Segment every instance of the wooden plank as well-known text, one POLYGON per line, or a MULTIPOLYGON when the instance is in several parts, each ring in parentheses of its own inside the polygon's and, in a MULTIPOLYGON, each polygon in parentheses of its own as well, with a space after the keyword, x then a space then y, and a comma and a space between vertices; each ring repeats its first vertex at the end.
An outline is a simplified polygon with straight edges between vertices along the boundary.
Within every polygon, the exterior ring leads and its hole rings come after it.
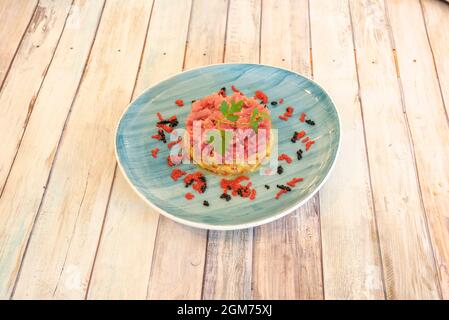
POLYGON ((447 57, 449 53, 449 6, 441 1, 425 0, 421 1, 427 29, 427 32, 436 66, 444 101, 446 110, 446 113, 449 113, 449 61, 447 57))
POLYGON ((2 45, 0 48, 0 88, 2 87, 3 81, 7 74, 12 61, 18 49, 21 40, 30 22, 36 8, 38 0, 5 0, 0 2, 0 20, 2 24, 2 28, 0 28, 0 39, 2 39, 2 45))
POLYGON ((421 200, 406 118, 402 109, 401 94, 395 67, 393 54, 385 12, 384 1, 350 0, 352 18, 362 105, 375 208, 381 249, 387 298, 392 299, 427 299, 438 298, 438 278, 436 272, 432 249, 427 231, 425 212, 421 200))
POLYGON ((203 299, 251 299, 251 293, 252 252, 253 234, 253 229, 244 229, 246 230, 224 231, 210 231, 208 237, 206 266, 205 271, 205 278, 203 288, 203 299))
POLYGON ((142 52, 146 30, 152 6, 152 1, 135 0, 128 1, 125 7, 120 0, 106 2, 102 17, 83 80, 72 109, 72 113, 65 129, 47 188, 22 267, 15 292, 14 298, 84 298, 96 251, 111 187, 115 167, 113 139, 113 131, 121 113, 131 97, 142 52))
MULTIPOLYGON (((195 229, 178 224, 165 217, 161 217, 154 252, 153 263, 149 285, 148 294, 149 299, 200 299, 202 294, 202 287, 206 252, 207 234, 205 230, 195 229), (183 240, 174 240, 173 234, 183 240)), ((228 0, 217 0, 212 2, 207 0, 195 0, 193 3, 184 68, 188 69, 204 65, 222 62, 225 36, 226 16, 228 5, 228 0)))
MULTIPOLYGON (((253 284, 253 298, 258 299, 323 299, 323 289, 321 269, 321 253, 318 196, 314 196, 308 203, 289 215, 275 222, 255 228, 254 241, 253 284)), ((284 67, 310 76, 311 72, 308 4, 308 0, 282 1, 263 1, 261 40, 261 63, 284 67)))
POLYGON ((0 107, 1 111, 0 124, 4 141, 0 158, 0 194, 1 194, 29 117, 33 109, 36 97, 50 63, 65 23, 72 0, 53 1, 43 0, 39 4, 35 12, 10 69, 9 76, 5 79, 0 96, 0 107))
MULTIPOLYGON (((34 111, 30 118, 29 126, 25 132, 21 146, 15 158, 15 165, 11 170, 0 201, 0 268, 0 297, 8 298, 11 293, 26 245, 51 167, 57 145, 83 70, 96 29, 86 26, 85 32, 81 35, 78 30, 65 30, 63 34, 55 55, 34 106, 34 111), (60 75, 62 71, 67 72, 62 82, 60 75)), ((22 92, 18 82, 26 78, 28 74, 37 77, 36 70, 26 62, 21 48, 17 59, 28 66, 30 73, 10 74, 10 78, 18 84, 4 89, 10 90, 9 95, 16 94, 13 100, 2 106, 12 108, 4 116, 8 118, 14 117, 13 111, 20 113, 28 108, 27 104, 14 104, 22 99, 17 97, 21 95, 27 96, 27 92, 22 92)), ((98 20, 101 7, 97 4, 88 6, 81 6, 79 18, 94 23, 98 20)), ((65 16, 64 8, 40 7, 41 14, 47 14, 56 9, 55 14, 65 16)), ((40 62, 38 58, 44 57, 31 52, 29 59, 35 63, 38 70, 40 62)), ((2 153, 0 157, 4 163, 12 160, 5 157, 14 155, 2 153)), ((29 31, 23 43, 33 42, 27 37, 35 37, 33 32, 29 31)), ((21 66, 11 68, 12 72, 25 72, 21 66)), ((46 27, 50 22, 40 22, 46 27)), ((31 80, 27 86, 28 90, 32 84, 31 80)), ((32 23, 38 23, 35 16, 32 23)), ((57 34, 52 37, 56 38, 57 34)))
POLYGON ((402 86, 404 103, 414 147, 417 168, 422 195, 439 274, 443 299, 449 299, 449 229, 447 221, 447 216, 449 205, 449 160, 449 131, 448 122, 432 55, 427 36, 421 8, 418 1, 398 1, 387 1, 387 5, 393 38, 397 54, 398 68, 402 86))
MULTIPOLYGON (((203 299, 251 299, 251 291, 252 253, 253 228, 244 230, 228 231, 209 231, 205 272, 203 288, 203 299)), ((259 63, 261 0, 240 1, 230 0, 228 16, 232 18, 232 23, 227 23, 226 38, 225 62, 248 62, 259 63)))
POLYGON ((283 218, 255 230, 253 272, 253 298, 258 299, 323 299, 323 287, 321 275, 320 233, 318 220, 319 210, 318 198, 314 197, 301 208, 283 218))
MULTIPOLYGON (((157 228, 159 219, 159 214, 140 199, 130 186, 118 169, 114 183, 105 223, 94 267, 88 294, 88 299, 142 299, 146 298, 157 228)), ((163 0, 156 0, 154 5, 134 96, 139 95, 145 88, 166 77, 182 70, 191 5, 191 1, 163 0)))
POLYGON ((381 273, 381 263, 372 199, 359 97, 348 1, 338 1, 310 1, 310 14, 314 77, 329 92, 336 104, 341 118, 342 132, 342 145, 334 170, 320 193, 320 204, 323 257, 323 268, 325 299, 379 299, 384 297, 381 273))
POLYGON ((246 62, 251 63, 258 63, 259 61, 260 30, 261 10, 261 4, 262 0, 250 0, 246 1, 230 0, 228 15, 232 21, 227 24, 226 37, 226 47, 224 61, 228 63, 242 63, 246 62))

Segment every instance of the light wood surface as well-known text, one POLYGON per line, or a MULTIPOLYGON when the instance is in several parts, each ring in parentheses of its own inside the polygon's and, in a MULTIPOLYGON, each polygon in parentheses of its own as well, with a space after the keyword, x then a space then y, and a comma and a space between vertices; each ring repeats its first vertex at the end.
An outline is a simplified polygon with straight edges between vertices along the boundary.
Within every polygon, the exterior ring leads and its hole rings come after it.
MULTIPOLYGON (((254 259, 253 280, 254 298, 289 299, 311 298, 323 299, 322 283, 320 231, 318 213, 318 196, 314 196, 306 205, 287 216, 275 222, 255 228, 254 233, 254 259)), ((263 4, 261 38, 261 63, 278 66, 294 70, 307 76, 311 76, 312 67, 310 53, 309 9, 307 0, 286 1, 264 0, 263 4)))
POLYGON ((348 299, 449 299, 449 4, 435 0, 130 0, 125 2, 118 0, 0 0, 0 129, 4 141, 0 155, 0 299, 10 299, 348 299), (132 191, 116 164, 112 137, 116 123, 127 104, 147 87, 175 73, 203 65, 223 62, 254 62, 284 67, 312 77, 328 91, 336 103, 342 122, 342 145, 336 167, 321 191, 300 209, 277 221, 256 228, 223 232, 187 228, 157 214, 132 191))
POLYGON ((320 207, 323 255, 324 290, 326 298, 359 298, 363 299, 374 298, 383 298, 382 274, 378 240, 367 159, 367 151, 364 136, 364 128, 358 89, 356 63, 354 59, 354 50, 348 1, 310 1, 310 14, 314 78, 326 88, 338 107, 342 122, 342 143, 339 158, 332 175, 320 193, 320 207))
MULTIPOLYGON (((253 247, 253 229, 231 231, 209 231, 203 289, 202 299, 251 299, 251 290, 253 247)), ((252 0, 248 1, 230 0, 228 16, 232 18, 233 23, 227 23, 226 36, 226 50, 224 54, 224 62, 244 62, 259 63, 260 53, 261 4, 262 0, 252 0)))

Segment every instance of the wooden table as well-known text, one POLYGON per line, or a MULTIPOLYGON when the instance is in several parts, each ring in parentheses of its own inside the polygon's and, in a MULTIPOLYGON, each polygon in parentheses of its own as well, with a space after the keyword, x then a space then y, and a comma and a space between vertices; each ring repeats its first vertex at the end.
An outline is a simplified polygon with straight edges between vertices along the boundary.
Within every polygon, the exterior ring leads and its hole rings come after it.
POLYGON ((437 0, 177 0, 0 0, 0 130, 3 143, 0 154, 0 299, 40 298, 87 299, 111 298, 164 299, 268 298, 307 299, 449 299, 449 5, 437 0), (342 148, 335 168, 321 192, 300 209, 271 224, 247 230, 224 232, 198 230, 180 225, 157 214, 138 198, 127 184, 116 164, 113 145, 114 128, 127 103, 149 86, 184 69, 222 62, 253 62, 285 67, 314 78, 332 94, 342 118, 342 148))

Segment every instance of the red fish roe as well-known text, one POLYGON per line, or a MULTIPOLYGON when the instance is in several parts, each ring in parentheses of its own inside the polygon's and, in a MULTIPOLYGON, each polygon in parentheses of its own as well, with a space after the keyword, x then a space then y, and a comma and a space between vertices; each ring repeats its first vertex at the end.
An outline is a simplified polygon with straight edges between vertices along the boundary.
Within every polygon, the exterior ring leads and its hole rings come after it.
POLYGON ((284 189, 282 189, 276 194, 275 198, 278 199, 279 199, 281 195, 287 193, 288 191, 284 189))
POLYGON ((300 121, 302 122, 306 122, 305 121, 306 114, 303 112, 302 112, 300 117, 300 121))
POLYGON ((199 193, 204 193, 207 188, 207 184, 206 179, 202 173, 200 172, 194 172, 196 173, 189 174, 184 178, 184 182, 186 187, 192 186, 193 189, 199 193))
POLYGON ((298 132, 296 137, 298 140, 305 136, 305 134, 306 134, 304 130, 301 130, 303 131, 298 132))
POLYGON ((185 198, 188 200, 192 200, 194 197, 195 196, 191 193, 189 192, 185 194, 185 198))
POLYGON ((177 99, 175 102, 177 106, 181 107, 184 106, 184 103, 182 99, 177 99))
POLYGON ((300 142, 305 143, 309 141, 309 137, 306 137, 300 142))
POLYGON ((249 180, 249 177, 245 176, 239 176, 233 180, 223 179, 221 180, 220 185, 223 190, 223 193, 226 194, 230 191, 234 197, 238 195, 244 198, 248 198, 252 200, 256 197, 256 193, 255 189, 251 189, 252 184, 253 183, 249 182, 245 185, 242 185, 241 181, 245 181, 249 180))
POLYGON ((292 161, 291 157, 284 153, 282 154, 278 157, 279 162, 280 161, 284 161, 283 160, 287 162, 289 165, 292 161))
POLYGON ((174 181, 178 181, 179 178, 187 174, 185 173, 187 172, 185 172, 181 170, 176 168, 177 169, 173 169, 171 173, 171 177, 174 181))
POLYGON ((240 182, 244 180, 249 180, 249 177, 245 176, 240 176, 234 179, 235 180, 222 179, 220 183, 221 188, 223 189, 226 194, 227 190, 233 190, 235 186, 241 185, 240 184, 240 182))
POLYGON ((167 144, 167 146, 170 150, 174 145, 179 144, 182 140, 183 139, 179 137, 177 141, 172 141, 167 144))
POLYGON ((175 165, 172 160, 170 155, 169 157, 168 155, 167 159, 167 163, 169 167, 171 167, 175 166, 175 165))
POLYGON ((160 140, 162 139, 162 136, 158 134, 151 136, 153 139, 160 140))
POLYGON ((152 149, 151 152, 153 158, 157 158, 157 153, 159 152, 159 148, 154 148, 156 149, 152 149))
MULTIPOLYGON (((158 111, 157 116, 159 120, 156 125, 156 127, 157 127, 168 133, 170 133, 174 130, 172 129, 178 125, 178 121, 176 115, 172 116, 168 119, 164 119, 162 115, 158 111)), ((161 135, 160 131, 162 130, 159 130, 159 134, 161 135)))
POLYGON ((164 130, 165 132, 170 133, 173 131, 173 128, 165 124, 157 124, 157 128, 158 127, 164 130))
POLYGON ((301 138, 305 136, 305 134, 306 134, 304 130, 303 130, 299 132, 295 131, 291 139, 291 142, 296 143, 296 141, 301 139, 301 138))
POLYGON ((286 109, 286 110, 283 115, 279 116, 279 120, 280 119, 284 121, 287 121, 292 115, 294 110, 293 107, 289 106, 286 109))
POLYGON ((306 150, 307 152, 310 148, 315 142, 314 140, 311 140, 307 142, 306 145, 306 150))
POLYGON ((284 100, 282 97, 280 100, 279 98, 279 104, 283 104, 284 100))
POLYGON ((286 183, 287 185, 291 187, 295 187, 295 185, 299 182, 303 181, 303 178, 294 178, 292 179, 286 183))
POLYGON ((256 196, 256 191, 254 188, 251 192, 249 199, 252 200, 254 200, 256 196))
POLYGON ((232 91, 236 93, 240 93, 240 92, 233 84, 231 87, 232 91))
POLYGON ((255 98, 256 98, 260 100, 265 104, 269 103, 268 102, 268 98, 267 96, 263 91, 257 90, 255 93, 254 99, 255 98))

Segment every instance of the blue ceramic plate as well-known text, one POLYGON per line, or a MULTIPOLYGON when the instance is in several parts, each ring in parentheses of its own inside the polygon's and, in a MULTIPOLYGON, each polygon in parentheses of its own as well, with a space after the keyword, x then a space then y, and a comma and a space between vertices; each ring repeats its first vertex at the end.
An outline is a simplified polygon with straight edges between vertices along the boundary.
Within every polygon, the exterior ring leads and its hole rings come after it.
MULTIPOLYGON (((120 168, 135 191, 152 207, 164 215, 178 222, 195 227, 220 230, 246 228, 266 223, 282 217, 303 204, 315 194, 326 180, 335 162, 340 143, 340 125, 338 113, 330 97, 320 86, 311 80, 294 72, 270 66, 254 64, 221 64, 203 67, 178 74, 148 89, 130 104, 119 121, 116 133, 116 154, 120 168), (282 163, 284 174, 260 175, 257 171, 250 174, 251 180, 257 191, 257 198, 251 202, 248 198, 234 197, 228 202, 219 198, 222 192, 219 185, 221 177, 203 170, 208 182, 208 187, 204 195, 185 188, 182 179, 175 183, 170 177, 171 169, 167 165, 166 160, 169 154, 168 147, 161 142, 150 137, 156 133, 157 111, 166 117, 176 114, 181 129, 191 109, 191 101, 218 91, 222 87, 226 87, 229 93, 232 84, 249 96, 253 96, 256 90, 263 90, 271 101, 283 98, 285 102, 275 107, 269 104, 273 121, 273 127, 278 129, 278 154, 285 153, 291 156, 294 161, 289 165, 282 163), (294 131, 304 130, 316 142, 299 162, 296 158, 296 151, 305 147, 300 141, 293 144, 290 140, 294 131), (276 185, 285 183, 293 177, 301 177, 305 179, 289 192, 283 195, 280 200, 275 200, 275 195, 279 190, 276 185), (283 121, 278 118, 289 104, 296 109, 289 121, 283 121), (299 121, 300 112, 305 112, 315 123, 314 127, 299 121), (156 159, 151 157, 151 151, 154 147, 161 149, 156 159), (189 191, 195 194, 195 198, 189 201, 183 196, 189 191), (176 99, 184 99, 185 107, 179 107, 174 104, 176 99), (203 206, 203 200, 208 200, 210 207, 203 206), (264 187, 267 183, 269 190, 264 187)), ((195 164, 181 164, 180 168, 189 173, 199 170, 195 164)))

